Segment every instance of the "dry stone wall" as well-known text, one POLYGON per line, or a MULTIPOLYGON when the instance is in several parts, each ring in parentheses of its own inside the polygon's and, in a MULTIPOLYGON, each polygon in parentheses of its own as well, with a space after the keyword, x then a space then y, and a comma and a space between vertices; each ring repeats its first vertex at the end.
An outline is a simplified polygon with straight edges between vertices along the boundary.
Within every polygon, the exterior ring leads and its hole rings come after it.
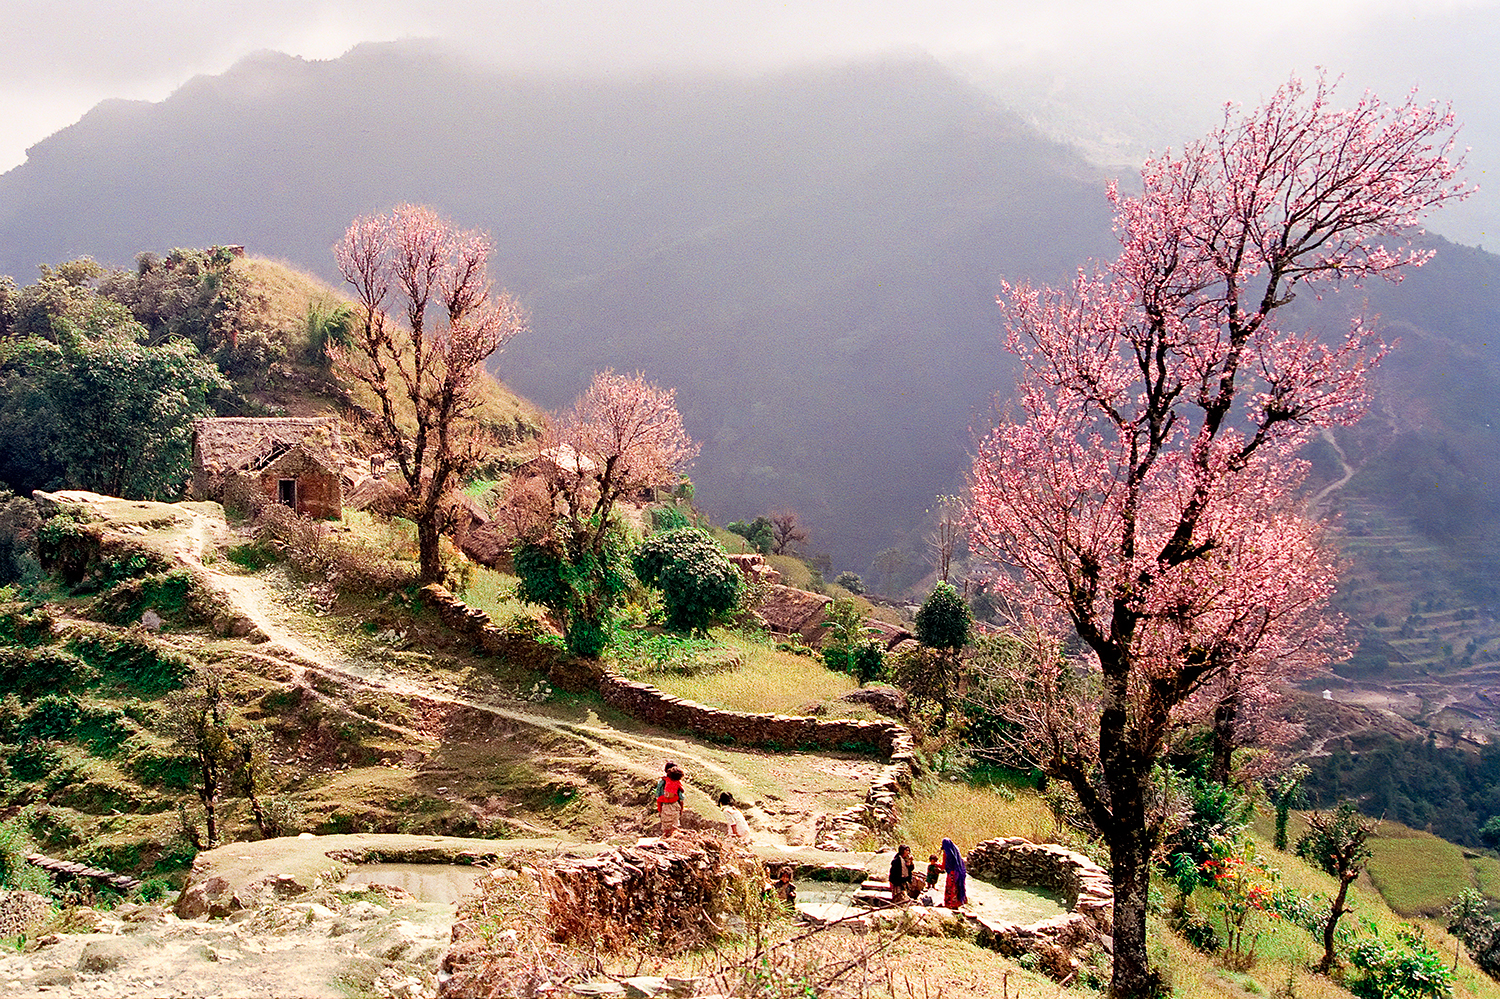
POLYGON ((468 607, 440 585, 430 584, 420 592, 423 600, 449 628, 467 636, 487 654, 516 658, 547 674, 554 684, 569 690, 596 690, 607 704, 652 725, 691 732, 702 739, 752 747, 860 752, 884 758, 886 764, 873 781, 862 803, 818 820, 815 840, 823 849, 846 850, 851 839, 861 831, 893 828, 896 821, 895 799, 906 788, 917 769, 911 732, 897 722, 818 718, 729 711, 670 696, 652 685, 629 679, 514 636, 495 626, 485 612, 468 607))
POLYGON ((1061 894, 1069 911, 1051 919, 1025 925, 993 922, 978 918, 980 943, 1007 954, 1037 953, 1054 977, 1063 977, 1076 968, 1076 953, 1103 941, 1112 934, 1112 883, 1107 873, 1086 856, 1053 844, 1036 844, 1017 836, 979 843, 965 858, 970 875, 998 885, 1022 885, 1043 887, 1061 894))

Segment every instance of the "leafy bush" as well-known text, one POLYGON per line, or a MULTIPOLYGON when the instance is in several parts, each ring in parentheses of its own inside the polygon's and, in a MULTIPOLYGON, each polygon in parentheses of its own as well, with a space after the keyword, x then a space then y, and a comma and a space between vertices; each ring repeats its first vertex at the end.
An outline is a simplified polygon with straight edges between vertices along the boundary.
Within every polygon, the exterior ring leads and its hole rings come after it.
POLYGON ((716 542, 700 531, 692 528, 681 528, 650 537, 633 553, 632 566, 641 582, 662 592, 667 628, 683 633, 704 634, 709 626, 726 615, 738 605, 743 587, 741 575, 716 542))
POLYGON ((180 688, 191 673, 191 664, 177 653, 159 648, 149 641, 132 636, 117 637, 103 634, 86 634, 73 638, 68 647, 85 662, 110 678, 129 685, 141 693, 150 696, 180 688))
POLYGON ((731 522, 725 526, 727 530, 744 538, 754 551, 764 554, 771 554, 774 543, 774 530, 771 520, 763 515, 750 522, 731 522))
POLYGON ((931 648, 956 652, 966 644, 969 638, 972 622, 972 613, 957 590, 950 583, 940 582, 934 588, 916 614, 915 622, 918 639, 923 645, 931 648))
POLYGON ((17 693, 27 697, 33 697, 45 692, 75 686, 84 686, 92 677, 93 672, 79 657, 60 649, 48 646, 36 649, 0 647, 0 693, 17 693))
POLYGON ((845 571, 838 574, 834 580, 835 584, 847 590, 854 595, 860 595, 866 592, 866 588, 860 576, 852 571, 845 571))
POLYGON ((1405 923, 1397 932, 1399 945, 1390 945, 1377 936, 1362 940, 1354 947, 1350 955, 1351 974, 1346 984, 1350 992, 1362 999, 1445 999, 1452 996, 1453 973, 1447 966, 1444 957, 1427 943, 1419 927, 1405 923))
POLYGON ((615 525, 602 540, 602 550, 598 553, 575 542, 570 527, 560 522, 553 534, 542 540, 521 543, 514 554, 514 567, 520 581, 516 593, 521 600, 548 608, 562 620, 567 651, 576 656, 597 659, 607 645, 611 633, 615 606, 630 586, 625 534, 615 525))
POLYGON ((1186 821, 1169 837, 1165 845, 1168 855, 1186 854, 1194 864, 1200 864, 1214 856, 1214 843, 1236 840, 1248 824, 1253 813, 1253 803, 1232 788, 1214 781, 1194 777, 1187 779, 1184 789, 1190 802, 1186 821))
POLYGON ((53 887, 47 873, 25 861, 28 855, 37 852, 37 848, 25 828, 24 820, 19 816, 0 823, 0 887, 15 890, 26 890, 48 895, 53 887))
POLYGON ((611 641, 612 653, 616 666, 624 672, 631 674, 674 672, 689 675, 699 672, 701 653, 721 647, 710 640, 635 630, 620 629, 611 641))
POLYGON ((49 611, 44 607, 15 604, 0 606, 0 643, 12 646, 34 647, 50 641, 54 619, 49 611))
POLYGON ((685 514, 675 505, 670 506, 662 505, 651 508, 652 525, 654 532, 662 533, 690 526, 689 521, 685 514))

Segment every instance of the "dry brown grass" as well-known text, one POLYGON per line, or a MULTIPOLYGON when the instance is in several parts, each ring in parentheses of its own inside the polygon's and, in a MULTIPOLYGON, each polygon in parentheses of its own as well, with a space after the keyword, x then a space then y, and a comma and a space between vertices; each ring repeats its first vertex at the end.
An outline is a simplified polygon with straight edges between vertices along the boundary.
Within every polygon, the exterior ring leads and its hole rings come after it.
MULTIPOLYGON (((778 651, 759 641, 731 632, 714 632, 714 638, 739 656, 743 663, 738 669, 688 676, 670 673, 653 674, 647 678, 652 684, 672 695, 712 706, 738 711, 801 714, 806 706, 836 701, 842 695, 859 687, 854 678, 828 670, 818 659, 778 651)), ((851 709, 841 714, 860 715, 860 711, 851 709)))
POLYGON ((920 862, 936 851, 943 838, 950 838, 965 853, 981 842, 999 837, 1020 836, 1035 842, 1054 842, 1055 821, 1040 796, 1026 790, 1010 794, 998 789, 943 782, 920 785, 914 797, 902 799, 900 820, 896 832, 900 841, 912 844, 920 862))

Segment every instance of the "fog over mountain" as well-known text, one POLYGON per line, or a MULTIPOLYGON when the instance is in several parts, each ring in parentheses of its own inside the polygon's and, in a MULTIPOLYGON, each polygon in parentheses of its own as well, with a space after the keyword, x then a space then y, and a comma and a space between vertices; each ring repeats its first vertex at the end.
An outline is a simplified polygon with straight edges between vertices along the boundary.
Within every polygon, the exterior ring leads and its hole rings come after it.
MULTIPOLYGON (((921 54, 746 74, 683 68, 631 76, 492 69, 432 42, 365 45, 334 61, 309 61, 264 51, 217 76, 199 76, 160 102, 108 101, 28 151, 27 162, 0 177, 0 271, 28 281, 36 265, 86 254, 122 266, 142 251, 235 242, 334 278, 330 247, 353 216, 406 200, 428 203, 463 223, 489 229, 499 248, 492 272, 534 311, 533 329, 498 358, 498 374, 546 407, 565 405, 600 367, 636 370, 677 389, 689 430, 705 444, 693 476, 710 511, 725 521, 788 506, 798 508, 837 567, 867 572, 876 551, 907 541, 934 495, 960 486, 974 428, 987 422, 993 392, 1009 390, 1013 370, 1001 347, 994 298, 1001 278, 1060 279, 1092 255, 1113 255, 1103 170, 1055 136, 1094 128, 1091 157, 1127 156, 1137 135, 1159 126, 1164 145, 1200 131, 1160 106, 1129 108, 1126 93, 1099 90, 1093 103, 1074 101, 1091 76, 1048 87, 1043 76, 952 66, 921 54), (1115 132, 1094 127, 1124 101, 1115 132)), ((1403 322, 1407 343, 1421 343, 1424 380, 1396 382, 1355 459, 1375 469, 1394 441, 1417 442, 1370 493, 1382 504, 1407 505, 1414 489, 1449 488, 1477 497, 1471 513, 1490 518, 1497 441, 1486 406, 1421 405, 1422 391, 1446 391, 1434 367, 1461 372, 1471 399, 1493 399, 1494 257, 1453 246, 1402 289, 1371 289, 1379 309, 1403 322)), ((1423 527, 1471 558, 1463 578, 1478 581, 1493 558, 1482 521, 1431 518, 1423 527)))

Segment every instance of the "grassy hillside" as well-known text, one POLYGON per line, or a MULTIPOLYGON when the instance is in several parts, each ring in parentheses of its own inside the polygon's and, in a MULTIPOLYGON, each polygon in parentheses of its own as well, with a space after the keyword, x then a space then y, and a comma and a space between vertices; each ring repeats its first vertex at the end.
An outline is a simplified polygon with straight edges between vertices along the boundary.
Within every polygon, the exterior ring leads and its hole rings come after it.
MULTIPOLYGON (((341 309, 352 309, 354 301, 327 282, 288 263, 257 256, 237 258, 231 267, 249 287, 248 307, 241 321, 245 327, 267 329, 284 348, 286 363, 271 370, 263 381, 242 383, 242 390, 255 404, 272 411, 298 416, 348 411, 350 404, 372 413, 379 412, 379 402, 369 387, 357 381, 336 381, 311 338, 315 317, 329 317, 341 309)), ((501 442, 513 444, 533 434, 541 416, 536 406, 487 375, 479 383, 480 408, 477 415, 481 426, 494 433, 501 442)), ((398 397, 398 411, 409 419, 410 402, 398 397)))

